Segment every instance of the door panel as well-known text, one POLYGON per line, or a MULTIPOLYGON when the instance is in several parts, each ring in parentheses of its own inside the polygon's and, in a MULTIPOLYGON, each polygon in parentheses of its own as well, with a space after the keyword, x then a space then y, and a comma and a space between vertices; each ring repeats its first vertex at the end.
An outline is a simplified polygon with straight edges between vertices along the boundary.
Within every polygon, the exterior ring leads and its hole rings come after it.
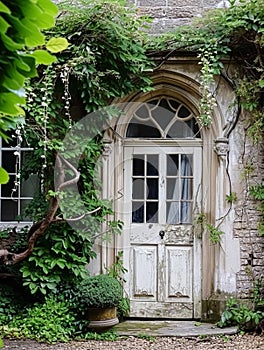
POLYGON ((156 300, 157 290, 157 272, 155 267, 157 266, 157 246, 132 246, 131 248, 133 256, 132 259, 133 262, 131 272, 132 270, 133 282, 133 298, 141 299, 156 300))
POLYGON ((200 282, 194 279, 200 277, 200 250, 195 246, 197 242, 193 233, 193 212, 199 198, 199 191, 201 179, 201 147, 157 147, 127 146, 125 150, 124 182, 126 210, 125 224, 124 231, 127 235, 128 248, 124 253, 124 260, 128 262, 129 271, 126 288, 131 301, 131 317, 187 318, 194 318, 194 310, 195 300, 198 296, 197 287, 194 293, 194 285, 199 286, 200 282))
POLYGON ((166 282, 167 290, 166 301, 186 301, 192 302, 192 273, 189 272, 192 270, 192 247, 186 247, 168 246, 165 248, 166 252, 166 262, 167 260, 166 269, 166 282))

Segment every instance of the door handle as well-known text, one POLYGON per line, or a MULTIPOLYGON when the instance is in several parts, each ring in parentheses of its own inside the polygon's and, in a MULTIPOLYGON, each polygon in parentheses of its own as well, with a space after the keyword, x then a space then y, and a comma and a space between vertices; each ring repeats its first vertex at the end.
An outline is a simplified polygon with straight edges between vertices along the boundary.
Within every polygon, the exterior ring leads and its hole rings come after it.
POLYGON ((159 235, 161 238, 162 240, 164 238, 165 232, 166 231, 161 230, 159 233, 159 235))

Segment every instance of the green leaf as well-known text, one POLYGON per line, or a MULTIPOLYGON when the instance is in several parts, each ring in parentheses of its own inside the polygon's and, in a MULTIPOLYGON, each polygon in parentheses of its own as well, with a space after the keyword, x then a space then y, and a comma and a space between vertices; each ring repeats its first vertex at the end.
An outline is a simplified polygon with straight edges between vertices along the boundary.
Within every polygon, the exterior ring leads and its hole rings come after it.
POLYGON ((22 12, 24 16, 22 16, 28 18, 31 20, 38 17, 38 16, 42 14, 42 12, 38 5, 36 4, 37 2, 36 0, 32 1, 30 1, 20 0, 19 7, 20 5, 21 12, 22 12))
POLYGON ((51 54, 44 50, 35 50, 32 55, 36 60, 36 64, 40 64, 49 65, 56 61, 57 60, 55 56, 51 55, 51 54))
POLYGON ((38 0, 37 3, 43 10, 46 13, 54 17, 58 14, 58 8, 52 1, 48 0, 38 0))
POLYGON ((31 2, 27 1, 27 2, 23 4, 22 9, 23 12, 25 17, 26 17, 35 24, 41 29, 47 29, 53 27, 55 23, 54 14, 52 15, 38 6, 39 4, 36 5, 31 2))
POLYGON ((9 176, 7 172, 4 168, 0 167, 0 184, 6 184, 9 180, 9 176))
POLYGON ((48 268, 46 266, 42 265, 43 272, 46 274, 50 273, 49 272, 48 268))
POLYGON ((37 292, 38 288, 38 286, 34 283, 31 282, 29 285, 29 287, 31 291, 32 294, 35 294, 37 292))
POLYGON ((55 260, 51 261, 50 268, 53 269, 54 268, 56 264, 56 260, 54 259, 55 260))
POLYGON ((3 1, 0 1, 0 12, 4 13, 11 14, 11 10, 5 5, 1 2, 3 1))
POLYGON ((250 13, 249 12, 248 17, 250 20, 254 20, 254 14, 250 13))
POLYGON ((50 16, 48 15, 46 13, 44 17, 43 15, 37 19, 38 26, 42 29, 48 29, 54 26, 55 24, 55 20, 53 16, 50 16))
POLYGON ((21 97, 17 96, 17 95, 11 92, 7 92, 9 93, 0 93, 0 109, 2 113, 5 113, 9 115, 16 115, 21 114, 22 109, 17 105, 20 104, 25 104, 25 99, 21 97))
POLYGON ((54 283, 49 282, 45 285, 47 285, 47 289, 48 287, 51 291, 52 290, 56 289, 56 284, 54 283))
POLYGON ((20 57, 23 61, 30 69, 29 71, 23 70, 22 74, 26 77, 34 77, 38 75, 37 73, 36 66, 36 62, 34 57, 31 57, 33 56, 28 54, 26 55, 20 55, 20 57))
MULTIPOLYGON (((20 115, 12 116, 6 114, 2 114, 0 118, 0 137, 1 137, 5 140, 9 140, 10 138, 7 134, 6 136, 6 131, 11 130, 11 129, 15 130, 17 126, 18 125, 24 122, 24 118, 23 115, 24 111, 21 109, 20 115)), ((18 109, 21 107, 17 107, 18 109)))
POLYGON ((64 269, 65 265, 64 261, 60 260, 59 261, 58 259, 57 264, 61 269, 64 269))
POLYGON ((56 16, 55 12, 52 14, 43 9, 36 0, 36 4, 30 1, 24 1, 21 5, 21 10, 26 18, 28 18, 32 23, 36 24, 38 28, 43 29, 47 29, 53 27, 55 23, 54 17, 56 16))
POLYGON ((25 278, 31 275, 31 272, 28 270, 23 269, 23 278, 25 278))
POLYGON ((26 26, 23 24, 23 20, 21 20, 14 16, 9 16, 9 21, 11 24, 12 28, 14 28, 15 29, 17 33, 19 33, 21 37, 25 38, 29 36, 34 36, 35 34, 35 32, 31 30, 31 28, 26 26))
POLYGON ((1 17, 0 18, 0 29, 1 33, 6 33, 7 29, 11 26, 1 17))
POLYGON ((21 86, 23 86, 25 79, 25 77, 16 70, 13 68, 14 69, 9 69, 7 73, 9 74, 7 76, 6 74, 3 80, 2 85, 2 86, 6 87, 9 91, 10 89, 14 90, 18 90, 21 86))
POLYGON ((67 48, 69 44, 67 40, 68 39, 62 38, 57 38, 53 37, 47 42, 46 46, 47 50, 48 50, 53 53, 57 53, 63 51, 63 50, 68 49, 67 48))
POLYGON ((14 59, 14 62, 17 68, 18 68, 23 71, 28 72, 30 72, 31 68, 26 62, 24 62, 23 58, 24 57, 18 56, 14 59))
POLYGON ((25 42, 28 47, 34 47, 44 45, 45 41, 45 36, 40 31, 38 25, 35 24, 27 18, 25 18, 21 20, 21 21, 24 26, 31 29, 31 35, 30 35, 25 38, 25 42))
POLYGON ((40 288, 41 293, 45 295, 46 293, 46 289, 42 288, 40 288))
POLYGON ((6 34, 2 33, 1 34, 2 41, 4 45, 7 49, 11 51, 18 50, 23 48, 23 43, 18 43, 14 41, 9 37, 6 34))

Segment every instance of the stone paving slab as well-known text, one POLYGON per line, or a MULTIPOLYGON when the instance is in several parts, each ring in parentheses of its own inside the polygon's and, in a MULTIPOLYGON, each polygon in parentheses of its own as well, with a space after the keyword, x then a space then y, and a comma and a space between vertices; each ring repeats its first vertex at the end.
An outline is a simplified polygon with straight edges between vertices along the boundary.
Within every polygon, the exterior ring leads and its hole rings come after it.
POLYGON ((219 328, 215 324, 209 323, 204 323, 193 321, 151 321, 131 320, 127 320, 121 323, 120 323, 114 327, 119 336, 140 336, 144 335, 158 337, 156 336, 169 337, 193 337, 204 336, 227 335, 232 335, 237 333, 237 327, 233 327, 219 328))

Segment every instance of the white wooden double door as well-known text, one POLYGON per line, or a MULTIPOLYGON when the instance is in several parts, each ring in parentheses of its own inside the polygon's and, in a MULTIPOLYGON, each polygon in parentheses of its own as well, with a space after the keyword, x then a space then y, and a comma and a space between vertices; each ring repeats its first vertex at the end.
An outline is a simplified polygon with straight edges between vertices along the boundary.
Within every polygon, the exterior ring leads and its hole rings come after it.
POLYGON ((126 249, 124 249, 124 260, 128 269, 127 282, 125 287, 131 302, 130 317, 169 318, 192 318, 200 316, 200 306, 201 276, 200 272, 201 254, 200 241, 196 239, 193 228, 194 212, 200 198, 201 170, 201 147, 188 147, 154 146, 125 146, 124 176, 125 213, 124 231, 126 243, 126 249))

